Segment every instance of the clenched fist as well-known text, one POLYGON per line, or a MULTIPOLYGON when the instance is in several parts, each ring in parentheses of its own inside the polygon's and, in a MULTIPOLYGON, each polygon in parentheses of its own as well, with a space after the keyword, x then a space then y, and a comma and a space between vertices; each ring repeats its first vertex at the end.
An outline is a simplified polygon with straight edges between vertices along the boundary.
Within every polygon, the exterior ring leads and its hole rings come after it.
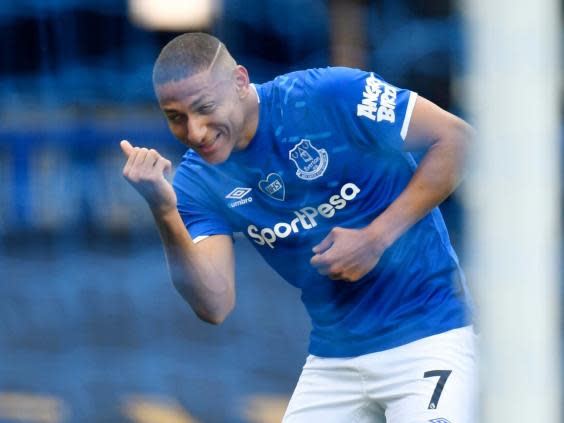
POLYGON ((371 233, 368 228, 360 229, 349 229, 334 227, 330 232, 320 243, 313 248, 314 255, 310 261, 320 274, 327 275, 330 279, 351 282, 357 281, 364 276, 375 267, 379 260, 385 249, 380 240, 371 233))
POLYGON ((145 199, 154 214, 163 215, 176 210, 177 198, 172 186, 165 176, 170 174, 172 167, 170 161, 160 155, 156 150, 152 149, 134 147, 126 140, 121 141, 120 146, 127 160, 123 170, 123 175, 128 181, 145 199))

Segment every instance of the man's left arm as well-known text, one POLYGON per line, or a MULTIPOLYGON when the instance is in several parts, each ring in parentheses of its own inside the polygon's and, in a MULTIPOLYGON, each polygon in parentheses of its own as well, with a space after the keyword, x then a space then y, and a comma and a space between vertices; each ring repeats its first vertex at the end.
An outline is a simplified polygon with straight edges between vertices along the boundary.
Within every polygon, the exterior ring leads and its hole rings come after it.
POLYGON ((460 181, 463 169, 463 165, 472 132, 471 127, 461 119, 442 109, 430 101, 418 96, 414 107, 405 141, 405 150, 410 151, 428 149, 409 183, 402 193, 368 227, 358 230, 335 227, 324 240, 313 249, 314 255, 310 262, 322 274, 327 275, 332 279, 357 281, 374 267, 385 250, 406 231, 450 195, 460 181))
POLYGON ((405 140, 405 150, 410 151, 428 149, 407 187, 390 206, 366 228, 378 238, 384 238, 386 246, 390 245, 409 228, 438 205, 452 193, 461 179, 466 154, 471 136, 472 129, 467 123, 422 97, 418 97, 415 105, 407 134, 405 140))

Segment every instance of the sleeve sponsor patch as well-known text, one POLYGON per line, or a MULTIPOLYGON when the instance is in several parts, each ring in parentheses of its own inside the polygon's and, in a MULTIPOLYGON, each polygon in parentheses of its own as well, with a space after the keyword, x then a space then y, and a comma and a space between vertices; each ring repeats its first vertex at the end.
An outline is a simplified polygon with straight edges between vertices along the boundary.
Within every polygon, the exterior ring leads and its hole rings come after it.
POLYGON ((357 106, 357 117, 365 117, 376 122, 386 121, 391 123, 395 123, 395 112, 397 93, 396 88, 378 79, 372 73, 366 78, 366 82, 363 93, 363 97, 361 101, 357 106))

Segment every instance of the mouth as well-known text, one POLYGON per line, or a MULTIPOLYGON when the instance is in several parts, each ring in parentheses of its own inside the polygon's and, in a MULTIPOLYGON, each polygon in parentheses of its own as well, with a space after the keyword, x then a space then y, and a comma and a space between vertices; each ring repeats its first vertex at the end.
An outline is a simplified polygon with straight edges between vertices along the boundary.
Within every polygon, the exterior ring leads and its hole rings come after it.
POLYGON ((207 142, 203 145, 198 148, 199 151, 205 154, 208 154, 214 151, 216 146, 217 142, 221 135, 221 132, 218 132, 214 138, 212 140, 207 142))

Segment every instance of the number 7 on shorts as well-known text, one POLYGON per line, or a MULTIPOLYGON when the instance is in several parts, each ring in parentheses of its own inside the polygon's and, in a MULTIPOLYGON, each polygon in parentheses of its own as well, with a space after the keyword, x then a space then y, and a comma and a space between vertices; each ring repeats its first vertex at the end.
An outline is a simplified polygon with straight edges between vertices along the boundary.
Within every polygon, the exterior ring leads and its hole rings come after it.
POLYGON ((424 378, 435 377, 439 377, 437 384, 433 393, 429 404, 427 409, 436 409, 445 384, 448 378, 452 372, 452 370, 431 370, 433 371, 428 371, 424 373, 424 378))

